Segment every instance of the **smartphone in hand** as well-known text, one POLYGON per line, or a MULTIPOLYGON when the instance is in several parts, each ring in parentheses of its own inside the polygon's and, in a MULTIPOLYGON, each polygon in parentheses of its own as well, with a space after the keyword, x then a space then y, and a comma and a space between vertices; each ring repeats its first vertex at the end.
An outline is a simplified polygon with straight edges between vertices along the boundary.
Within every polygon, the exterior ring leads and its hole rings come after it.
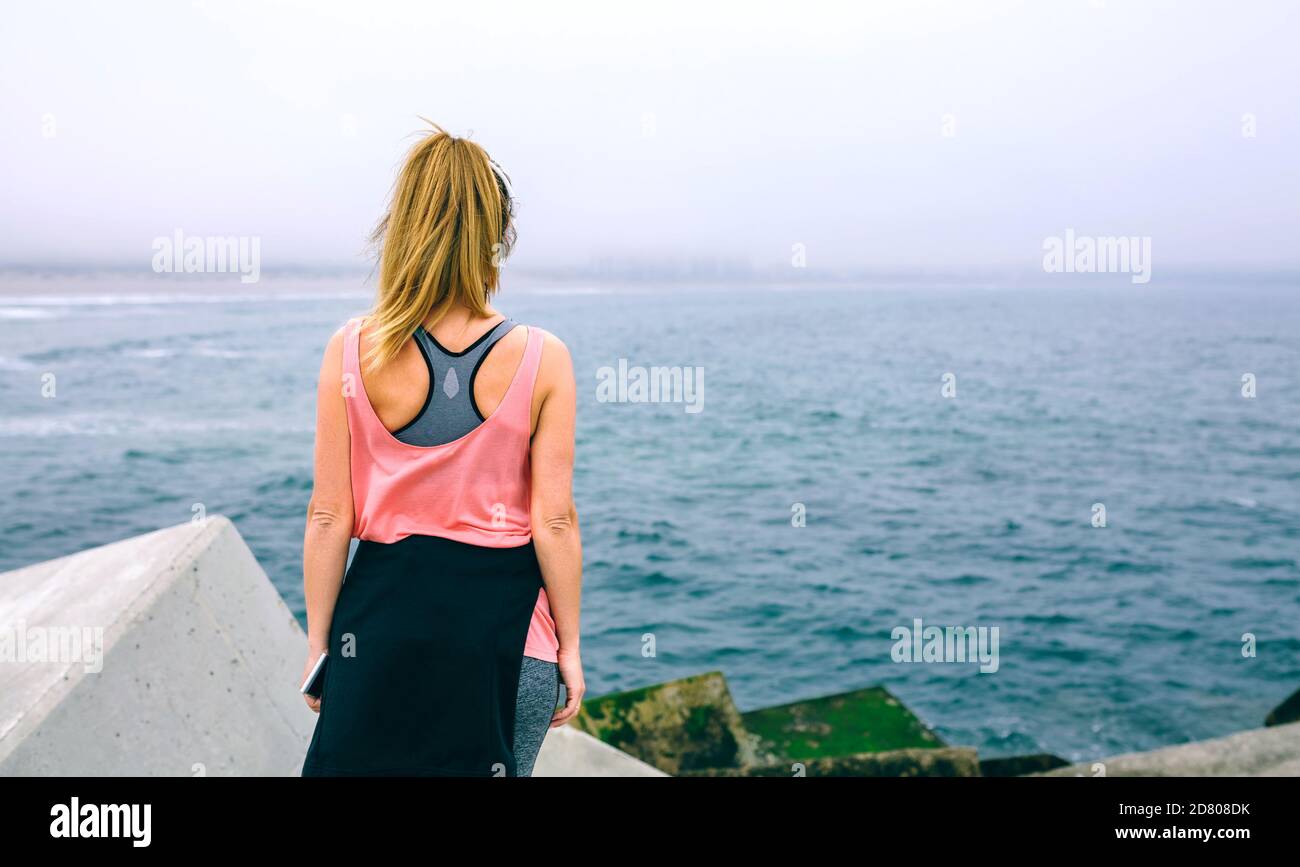
POLYGON ((300 691, 305 695, 315 699, 320 699, 323 686, 325 669, 328 657, 327 652, 322 652, 303 684, 300 691))

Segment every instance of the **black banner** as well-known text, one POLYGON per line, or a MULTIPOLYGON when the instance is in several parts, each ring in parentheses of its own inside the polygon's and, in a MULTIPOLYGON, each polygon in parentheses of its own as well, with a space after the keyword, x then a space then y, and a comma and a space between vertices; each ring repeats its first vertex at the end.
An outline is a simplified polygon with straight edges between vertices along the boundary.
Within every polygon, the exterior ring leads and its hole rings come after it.
POLYGON ((140 779, 0 779, 6 845, 39 845, 48 851, 161 852, 213 855, 281 850, 326 858, 339 846, 446 844, 450 838, 487 854, 541 843, 538 855, 554 854, 561 838, 574 837, 584 846, 612 835, 611 842, 706 848, 754 843, 797 850, 850 843, 865 855, 877 847, 905 842, 923 849, 1041 852, 1041 843, 1066 846, 1056 852, 1086 851, 1100 846, 1184 853, 1194 849, 1229 856, 1243 846, 1286 843, 1292 840, 1297 782, 1292 778, 708 779, 380 779, 324 780, 232 778, 140 779))

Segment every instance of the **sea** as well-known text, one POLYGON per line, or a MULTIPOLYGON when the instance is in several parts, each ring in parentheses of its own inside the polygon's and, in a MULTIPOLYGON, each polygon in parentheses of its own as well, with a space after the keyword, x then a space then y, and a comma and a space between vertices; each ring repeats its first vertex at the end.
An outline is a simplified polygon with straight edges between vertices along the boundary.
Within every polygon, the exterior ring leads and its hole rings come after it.
MULTIPOLYGON (((582 653, 590 696, 719 669, 742 711, 882 684, 950 743, 978 747, 983 757, 1047 751, 1077 761, 1257 728, 1269 710, 1300 687, 1300 281, 1219 274, 1135 285, 1126 280, 1058 286, 1045 277, 1008 283, 912 279, 853 285, 506 280, 497 308, 558 335, 572 351, 579 394, 575 488, 585 552, 582 653), (916 627, 974 627, 997 637, 996 664, 903 653, 916 627), (650 401, 629 381, 654 368, 692 383, 690 395, 665 387, 650 401)), ((0 567, 4 571, 215 513, 231 518, 292 610, 302 619, 301 557, 305 510, 311 492, 315 380, 328 336, 372 299, 364 274, 265 277, 260 285, 67 272, 0 276, 0 567)))

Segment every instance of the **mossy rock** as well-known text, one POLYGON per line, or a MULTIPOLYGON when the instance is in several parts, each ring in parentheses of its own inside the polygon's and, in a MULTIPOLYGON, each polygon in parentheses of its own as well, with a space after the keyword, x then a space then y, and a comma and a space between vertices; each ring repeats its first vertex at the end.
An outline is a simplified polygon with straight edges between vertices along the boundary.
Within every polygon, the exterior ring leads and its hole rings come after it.
POLYGON ((944 742, 883 687, 870 687, 863 689, 752 711, 742 715, 744 727, 758 738, 758 751, 767 763, 805 762, 819 758, 908 749, 943 748, 944 742))
POLYGON ((677 774, 703 768, 738 767, 755 762, 754 738, 747 733, 721 672, 714 671, 660 684, 584 700, 582 709, 572 723, 579 729, 670 774, 677 774))
POLYGON ((932 747, 823 757, 803 762, 780 762, 736 768, 717 768, 686 772, 684 776, 738 777, 890 777, 980 777, 980 765, 975 749, 966 747, 932 747))

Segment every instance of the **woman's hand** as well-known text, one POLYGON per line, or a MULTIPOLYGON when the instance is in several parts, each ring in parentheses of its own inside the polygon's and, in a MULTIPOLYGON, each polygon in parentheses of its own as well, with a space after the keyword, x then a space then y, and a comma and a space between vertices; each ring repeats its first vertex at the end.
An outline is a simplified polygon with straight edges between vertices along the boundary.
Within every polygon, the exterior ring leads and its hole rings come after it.
MULTIPOLYGON (((297 684, 299 688, 304 683, 314 667, 320 656, 324 651, 323 647, 318 649, 310 647, 304 667, 303 672, 299 679, 297 684)), ((320 705, 320 698, 307 695, 304 692, 303 697, 308 707, 314 712, 319 713, 320 705)))
POLYGON ((585 684, 580 657, 577 651, 566 651, 562 646, 557 652, 557 661, 561 683, 565 684, 566 698, 564 706, 553 715, 550 727, 557 727, 567 723, 578 713, 585 690, 585 684))

